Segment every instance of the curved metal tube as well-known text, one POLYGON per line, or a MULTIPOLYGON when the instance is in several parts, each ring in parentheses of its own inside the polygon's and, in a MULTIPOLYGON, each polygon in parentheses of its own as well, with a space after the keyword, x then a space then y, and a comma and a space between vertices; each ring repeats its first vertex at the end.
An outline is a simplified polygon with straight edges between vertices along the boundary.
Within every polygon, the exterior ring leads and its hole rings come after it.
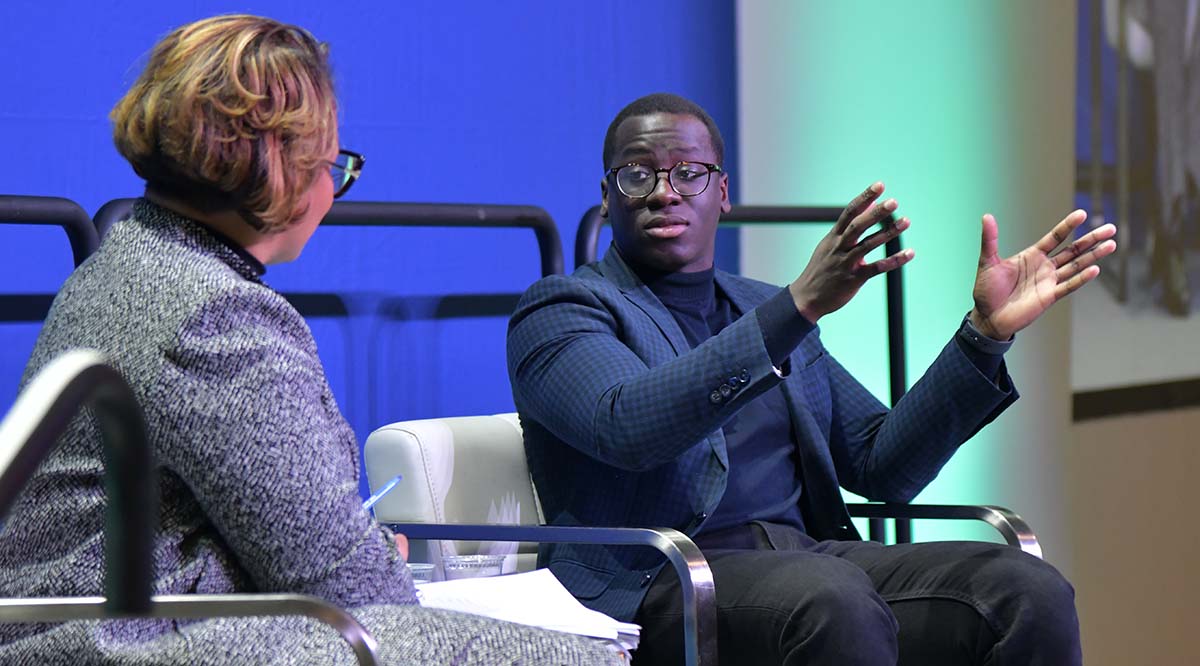
POLYGON ((561 274, 563 270, 562 246, 557 227, 548 213, 540 207, 521 205, 420 203, 340 201, 335 203, 321 223, 325 226, 396 226, 439 227, 527 228, 534 230, 538 245, 542 275, 561 274))
POLYGON ((596 260, 598 256, 598 245, 600 229, 607 222, 600 214, 601 207, 597 204, 585 211, 579 223, 576 234, 574 252, 575 268, 596 260))
POLYGON ((680 579, 683 597, 683 618, 685 646, 685 663, 689 666, 713 665, 717 663, 717 626, 714 583, 710 568, 699 548, 684 533, 668 528, 630 528, 523 525, 400 523, 387 523, 388 526, 412 539, 474 540, 652 546, 667 556, 680 579))
POLYGON ((1014 512, 1004 507, 989 505, 922 505, 875 503, 859 503, 848 505, 850 516, 872 518, 977 520, 988 523, 1004 537, 1007 543, 1039 558, 1043 556, 1042 550, 1035 534, 1027 522, 1014 512))
POLYGON ((118 372, 106 364, 103 356, 95 351, 83 350, 66 353, 45 366, 22 393, 0 427, 0 442, 5 443, 0 454, 0 515, 5 515, 39 464, 48 455, 81 407, 90 404, 101 429, 106 469, 105 484, 108 505, 106 513, 106 593, 109 608, 116 613, 136 613, 148 610, 151 584, 153 527, 157 520, 157 490, 150 447, 147 442, 141 412, 133 392, 118 372))
POLYGON ((152 547, 157 514, 157 486, 152 454, 137 398, 120 373, 108 365, 100 353, 89 350, 69 351, 46 365, 27 386, 0 425, 0 516, 5 516, 42 460, 47 456, 82 406, 90 406, 99 426, 103 441, 107 505, 105 533, 105 596, 74 599, 0 599, 0 621, 52 621, 56 612, 60 619, 119 617, 205 617, 202 612, 219 610, 235 616, 274 614, 272 607, 284 614, 304 614, 333 625, 359 654, 365 649, 374 664, 375 641, 353 618, 323 601, 296 595, 219 595, 151 596, 152 547))
MULTIPOLYGON (((378 663, 378 644, 360 623, 347 612, 321 599, 305 595, 285 594, 249 594, 197 595, 163 595, 151 597, 149 608, 135 617, 182 619, 204 619, 214 617, 307 616, 334 628, 351 647, 359 664, 373 666, 378 663)), ((0 599, 0 622, 12 623, 59 622, 78 620, 111 619, 115 617, 102 597, 0 599)))
MULTIPOLYGON (((556 224, 545 210, 536 206, 485 204, 460 204, 339 201, 335 202, 321 224, 327 226, 436 227, 527 228, 533 230, 537 239, 542 275, 561 274, 563 270, 563 257, 560 237, 556 224)), ((129 215, 134 199, 117 199, 107 203, 97 211, 94 223, 102 235, 117 221, 129 215)))
POLYGON ((26 196, 5 195, 0 197, 0 223, 9 223, 39 225, 54 225, 62 227, 67 235, 72 249, 74 265, 79 266, 99 246, 99 238, 87 213, 76 203, 68 199, 56 197, 26 196))
MULTIPOLYGON (((890 402, 894 407, 907 391, 906 342, 903 290, 903 270, 892 270, 885 275, 886 301, 887 350, 890 402)), ((773 206, 733 205, 729 212, 721 215, 721 225, 732 225, 774 223, 834 223, 841 215, 843 208, 832 206, 773 206)), ((597 258, 597 247, 600 230, 606 221, 600 215, 600 206, 593 206, 585 212, 578 227, 575 244, 575 267, 592 262, 597 258)), ((895 522, 897 543, 911 542, 911 523, 898 518, 895 522)), ((894 238, 886 243, 886 254, 891 255, 901 251, 900 239, 894 238)), ((874 519, 871 523, 872 538, 883 532, 883 521, 874 519)))
MULTIPOLYGON (((902 270, 889 271, 885 276, 888 338, 889 384, 891 403, 893 407, 907 390, 902 270)), ((834 223, 842 213, 843 208, 826 206, 768 206, 734 205, 729 212, 721 215, 721 225, 776 223, 834 223)), ((600 229, 607 222, 600 216, 600 206, 593 206, 584 213, 577 230, 575 246, 575 267, 596 261, 600 229)), ((901 251, 899 238, 888 241, 886 251, 889 255, 901 251)))
MULTIPOLYGON (((817 222, 830 223, 835 222, 843 211, 843 207, 821 206, 773 206, 733 205, 730 211, 722 215, 720 222, 727 225, 762 223, 810 223, 817 222)), ((600 206, 596 205, 588 209, 583 215, 577 230, 575 246, 575 267, 594 261, 598 258, 597 248, 600 229, 607 222, 600 214, 600 206)))
POLYGON ((107 202, 99 208, 93 217, 92 222, 98 236, 102 239, 116 222, 126 219, 132 214, 133 203, 137 200, 133 198, 120 198, 107 202))

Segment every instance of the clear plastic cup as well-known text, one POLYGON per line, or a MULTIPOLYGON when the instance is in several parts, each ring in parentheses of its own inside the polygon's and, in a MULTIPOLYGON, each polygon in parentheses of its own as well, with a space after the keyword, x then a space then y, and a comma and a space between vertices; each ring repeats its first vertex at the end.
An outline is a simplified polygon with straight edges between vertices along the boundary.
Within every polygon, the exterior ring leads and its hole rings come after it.
POLYGON ((408 566, 415 583, 421 583, 432 582, 434 578, 435 568, 435 564, 425 563, 415 563, 409 562, 408 566))
POLYGON ((445 580, 451 580, 467 578, 495 576, 501 575, 505 559, 505 555, 456 555, 452 556, 443 556, 443 568, 445 580))

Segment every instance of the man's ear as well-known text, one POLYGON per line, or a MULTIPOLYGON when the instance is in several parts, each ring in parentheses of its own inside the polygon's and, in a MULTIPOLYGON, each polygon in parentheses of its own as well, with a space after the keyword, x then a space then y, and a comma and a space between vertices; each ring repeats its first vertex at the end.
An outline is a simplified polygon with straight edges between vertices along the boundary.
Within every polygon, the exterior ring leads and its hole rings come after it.
POLYGON ((602 198, 600 214, 602 218, 607 218, 608 214, 608 192, 607 175, 602 179, 601 184, 602 198))
POLYGON ((723 213, 728 213, 731 209, 731 204, 728 191, 728 174, 722 172, 720 175, 721 209, 723 213))

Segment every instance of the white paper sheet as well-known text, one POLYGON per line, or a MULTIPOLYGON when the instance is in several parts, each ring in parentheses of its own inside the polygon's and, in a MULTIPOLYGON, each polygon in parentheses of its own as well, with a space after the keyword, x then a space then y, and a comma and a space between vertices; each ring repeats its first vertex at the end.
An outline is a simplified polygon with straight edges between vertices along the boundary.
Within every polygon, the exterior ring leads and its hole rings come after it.
POLYGON ((626 651, 636 648, 641 628, 635 624, 620 622, 602 613, 586 608, 567 591, 548 569, 539 569, 532 572, 494 577, 465 579, 418 584, 421 605, 481 615, 501 620, 587 636, 617 641, 626 651))

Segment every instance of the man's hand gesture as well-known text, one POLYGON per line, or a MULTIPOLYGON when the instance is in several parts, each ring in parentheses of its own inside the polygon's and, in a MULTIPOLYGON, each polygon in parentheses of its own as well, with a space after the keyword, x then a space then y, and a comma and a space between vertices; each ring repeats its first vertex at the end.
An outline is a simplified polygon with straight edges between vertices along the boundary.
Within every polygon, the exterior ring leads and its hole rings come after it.
POLYGON ((801 275, 788 286, 797 310, 814 324, 823 316, 840 308, 849 302, 867 280, 875 276, 901 267, 914 257, 912 249, 902 250, 893 255, 871 263, 865 261, 865 256, 909 228, 909 220, 903 217, 893 223, 889 221, 898 204, 893 198, 872 206, 884 190, 883 184, 877 181, 856 198, 844 209, 835 225, 817 246, 801 275), (883 224, 882 229, 863 237, 864 232, 877 224, 883 224))
POLYGON ((998 255, 998 226, 991 214, 983 216, 981 252, 973 293, 975 305, 969 316, 978 331, 996 340, 1007 340, 1034 321, 1052 305, 1099 275, 1101 269, 1094 263, 1116 250, 1115 227, 1111 224, 1104 225, 1088 233, 1059 251, 1054 252, 1087 218, 1085 211, 1077 210, 1068 215, 1038 242, 1008 259, 998 255))

